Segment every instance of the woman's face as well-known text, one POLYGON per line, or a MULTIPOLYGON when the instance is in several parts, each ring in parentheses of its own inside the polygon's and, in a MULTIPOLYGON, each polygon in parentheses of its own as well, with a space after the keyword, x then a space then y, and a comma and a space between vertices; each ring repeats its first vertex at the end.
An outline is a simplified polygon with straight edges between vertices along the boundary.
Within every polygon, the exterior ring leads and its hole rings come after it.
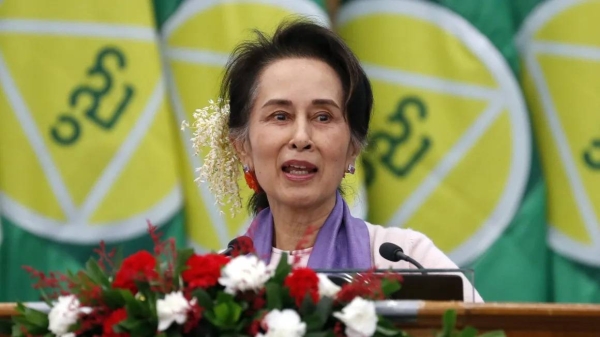
POLYGON ((265 191, 272 206, 277 203, 295 207, 308 208, 321 205, 335 197, 335 193, 349 164, 354 164, 357 150, 352 146, 349 126, 344 117, 343 104, 343 92, 340 80, 334 70, 324 62, 312 59, 298 58, 291 58, 277 61, 266 67, 260 75, 255 100, 251 111, 249 131, 249 141, 242 152, 242 162, 254 169, 260 186, 265 191))

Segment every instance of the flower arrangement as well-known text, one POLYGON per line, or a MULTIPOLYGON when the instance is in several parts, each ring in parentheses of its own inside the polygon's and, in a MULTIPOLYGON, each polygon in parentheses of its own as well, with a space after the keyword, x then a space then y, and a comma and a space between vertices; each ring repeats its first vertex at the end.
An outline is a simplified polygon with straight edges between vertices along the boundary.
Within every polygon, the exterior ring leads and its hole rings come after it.
MULTIPOLYGON (((96 251, 98 258, 89 259, 84 270, 68 274, 46 273, 26 268, 37 281, 34 287, 40 290, 50 309, 47 314, 18 303, 18 315, 13 318, 12 336, 103 336, 108 337, 145 336, 347 336, 407 336, 384 318, 377 315, 374 301, 387 298, 401 287, 400 275, 363 273, 341 287, 333 283, 324 275, 290 264, 284 256, 275 268, 270 268, 255 255, 247 253, 247 247, 236 247, 230 256, 211 253, 200 255, 189 249, 176 250, 173 239, 163 241, 156 228, 149 224, 149 232, 154 241, 154 252, 140 251, 118 262, 113 251, 107 252, 103 244, 96 251)), ((445 320, 447 325, 439 336, 459 336, 453 329, 453 313, 449 311, 445 320)), ((475 331, 466 329, 460 336, 475 336, 475 331)))
POLYGON ((181 130, 192 129, 191 143, 195 155, 199 155, 204 148, 208 151, 203 157, 202 165, 196 171, 200 174, 194 181, 199 184, 206 183, 209 189, 216 199, 216 203, 220 206, 230 205, 230 211, 233 216, 243 207, 238 183, 241 164, 230 137, 230 131, 228 125, 228 120, 230 112, 229 102, 220 98, 216 101, 210 100, 209 105, 201 109, 197 109, 193 114, 193 121, 191 125, 186 121, 182 121, 181 130))

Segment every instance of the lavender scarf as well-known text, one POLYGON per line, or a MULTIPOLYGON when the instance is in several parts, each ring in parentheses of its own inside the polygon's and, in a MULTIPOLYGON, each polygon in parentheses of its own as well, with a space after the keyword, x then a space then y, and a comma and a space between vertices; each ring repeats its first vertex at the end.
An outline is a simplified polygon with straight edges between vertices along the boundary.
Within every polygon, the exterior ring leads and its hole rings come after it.
MULTIPOLYGON (((314 269, 340 269, 344 268, 363 269, 371 269, 371 250, 368 230, 365 222, 352 216, 346 203, 338 192, 335 206, 324 224, 319 231, 308 262, 308 267, 314 269)), ((267 263, 270 262, 272 248, 274 227, 272 213, 268 207, 259 213, 253 221, 247 234, 253 239, 257 255, 267 263)))

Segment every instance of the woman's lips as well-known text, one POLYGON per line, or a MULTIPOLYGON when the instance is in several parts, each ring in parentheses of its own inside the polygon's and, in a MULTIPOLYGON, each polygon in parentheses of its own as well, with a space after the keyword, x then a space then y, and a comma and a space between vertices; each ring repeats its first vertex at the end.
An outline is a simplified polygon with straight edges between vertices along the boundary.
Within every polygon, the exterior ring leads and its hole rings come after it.
POLYGON ((316 174, 318 170, 317 166, 307 161, 294 160, 290 160, 285 162, 282 166, 282 170, 287 179, 294 181, 306 181, 312 179, 316 174))

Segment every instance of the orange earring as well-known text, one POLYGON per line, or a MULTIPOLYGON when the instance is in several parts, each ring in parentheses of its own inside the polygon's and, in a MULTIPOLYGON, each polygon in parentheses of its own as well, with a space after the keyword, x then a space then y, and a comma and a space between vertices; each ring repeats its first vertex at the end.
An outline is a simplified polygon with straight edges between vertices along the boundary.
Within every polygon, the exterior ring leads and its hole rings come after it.
POLYGON ((249 166, 245 165, 243 167, 245 180, 249 188, 253 190, 257 194, 261 192, 261 189, 258 183, 256 176, 254 172, 250 170, 249 166))

